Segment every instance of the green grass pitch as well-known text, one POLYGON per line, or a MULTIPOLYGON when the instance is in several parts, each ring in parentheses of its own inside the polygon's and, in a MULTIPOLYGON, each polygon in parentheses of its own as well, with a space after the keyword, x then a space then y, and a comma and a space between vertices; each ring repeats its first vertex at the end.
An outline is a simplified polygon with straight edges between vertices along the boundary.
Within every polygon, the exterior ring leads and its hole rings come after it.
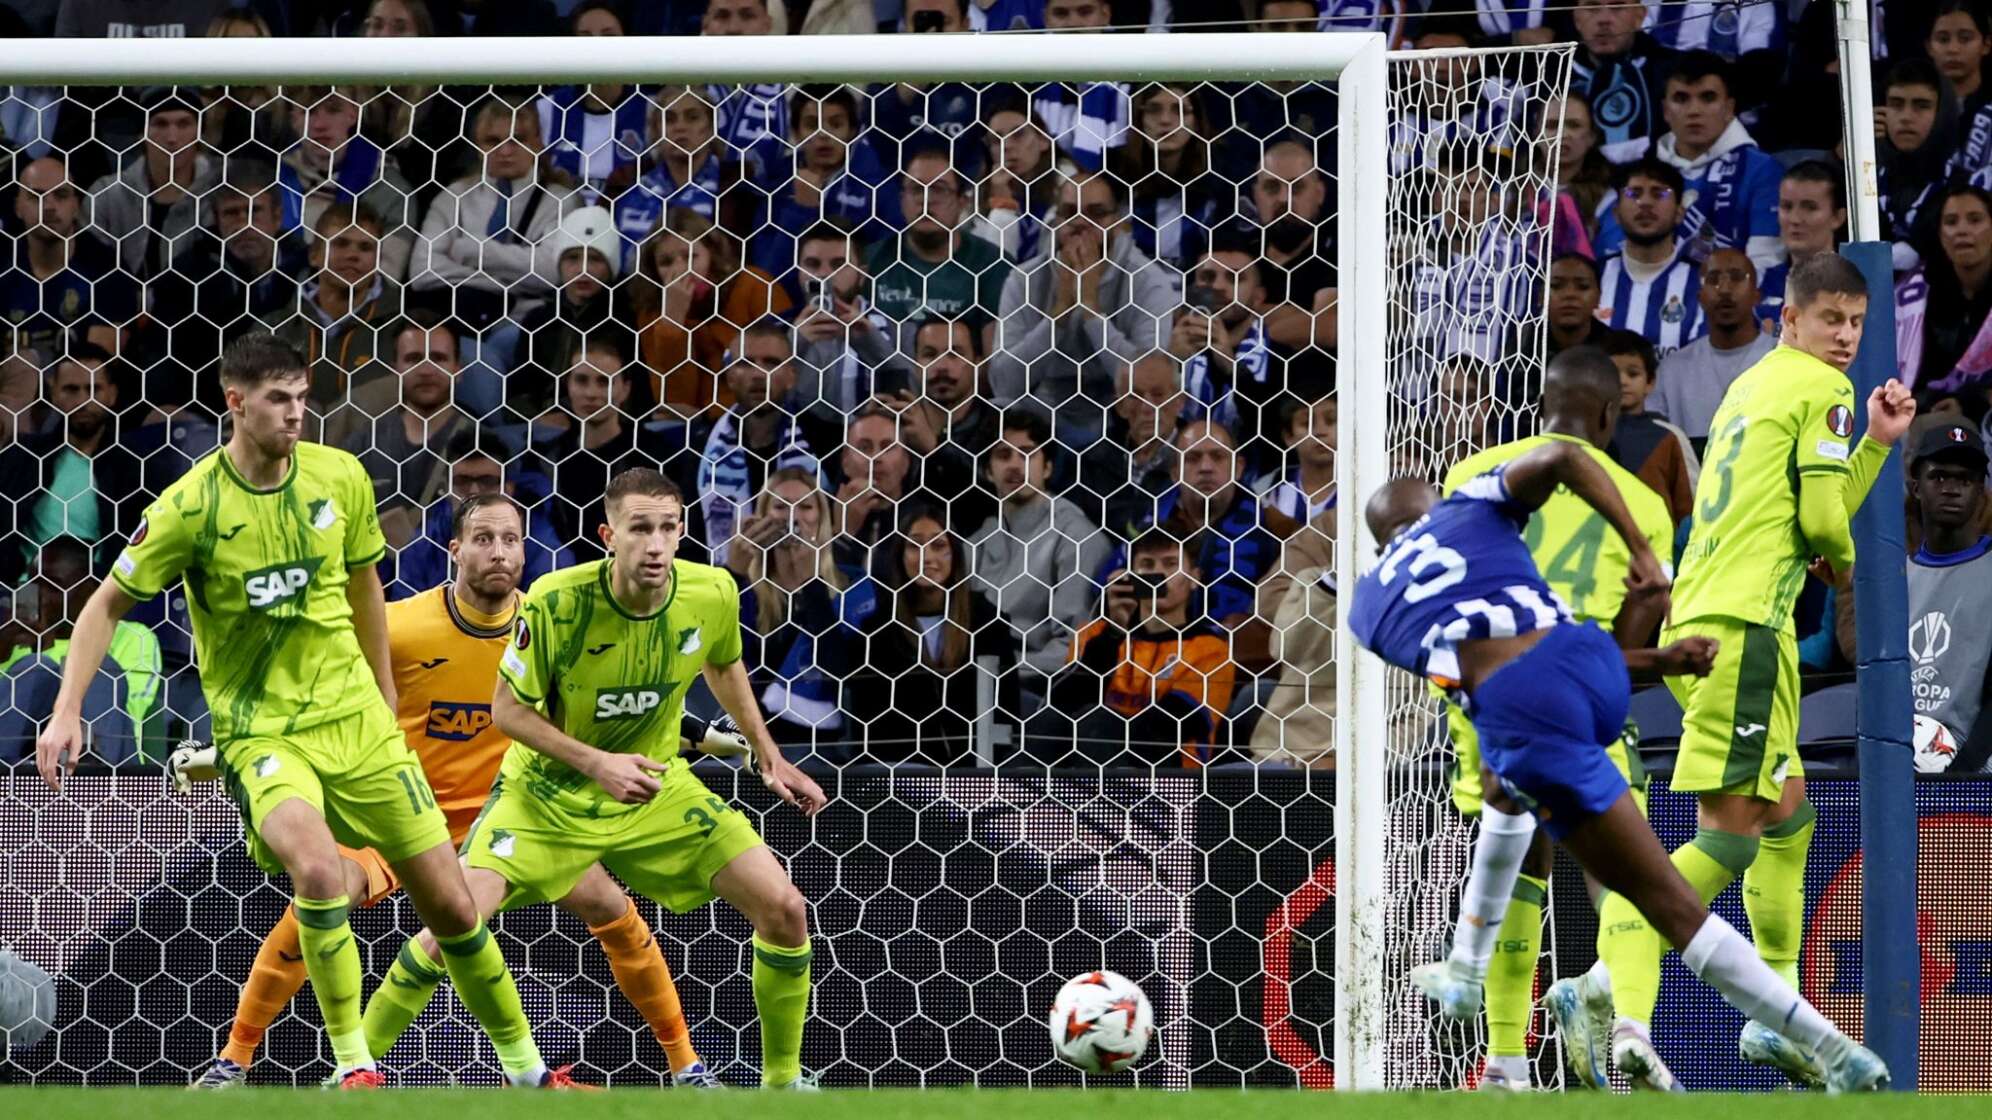
MULTIPOLYGON (((717 1111, 734 1120, 979 1120, 1072 1113, 1093 1120, 1478 1120, 1536 1120, 1600 1116, 1646 1120, 1704 1120, 1736 1110, 1755 1120, 1877 1120, 1953 1116, 1988 1106, 1989 1098, 1933 1097, 1891 1094, 1831 1099, 1814 1094, 1695 1095, 1614 1097, 1574 1094, 1485 1097, 1458 1093, 1333 1095, 1294 1091, 963 1090, 835 1091, 813 1095, 737 1091, 695 1101, 700 1111, 717 1111)), ((163 1120, 263 1120, 279 1109, 286 1120, 393 1119, 471 1114, 485 1120, 653 1120, 680 1103, 658 1091, 622 1090, 605 1093, 546 1094, 490 1089, 386 1091, 361 1095, 303 1090, 257 1089, 198 1095, 179 1089, 41 1089, 0 1089, 0 1115, 31 1120, 99 1120, 112 1116, 163 1120)))

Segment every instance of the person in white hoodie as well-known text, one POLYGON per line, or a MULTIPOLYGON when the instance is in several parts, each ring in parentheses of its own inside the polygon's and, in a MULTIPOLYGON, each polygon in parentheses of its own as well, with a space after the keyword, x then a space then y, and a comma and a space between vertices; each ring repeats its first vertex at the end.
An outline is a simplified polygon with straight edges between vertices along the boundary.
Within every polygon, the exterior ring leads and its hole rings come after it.
MULTIPOLYGON (((1786 255, 1778 223, 1779 184, 1784 171, 1776 159, 1763 151, 1737 117, 1728 62, 1710 51, 1693 51, 1682 55, 1666 81, 1662 109, 1670 130, 1655 143, 1651 154, 1679 169, 1687 186, 1679 235, 1698 262, 1715 248, 1742 248, 1762 274, 1782 262, 1786 255)), ((1600 254, 1616 250, 1622 235, 1614 216, 1608 213, 1597 243, 1600 254)))

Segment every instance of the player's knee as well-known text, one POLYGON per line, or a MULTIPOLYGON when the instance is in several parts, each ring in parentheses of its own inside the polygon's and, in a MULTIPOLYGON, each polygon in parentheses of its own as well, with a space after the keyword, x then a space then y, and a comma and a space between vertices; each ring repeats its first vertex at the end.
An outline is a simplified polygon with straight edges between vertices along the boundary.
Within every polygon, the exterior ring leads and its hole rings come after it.
POLYGON ((433 907, 433 913, 428 915, 429 929, 439 936, 454 937, 468 932, 475 928, 481 917, 468 891, 459 892, 453 897, 438 900, 433 907))
POLYGON ((299 897, 315 899, 330 899, 345 895, 356 904, 359 900, 348 892, 344 867, 347 862, 334 851, 323 853, 313 853, 294 857, 287 868, 299 897))
POLYGON ((805 944, 808 936, 806 902, 800 891, 791 883, 785 882, 763 906, 757 931, 765 939, 779 945, 794 946, 805 944))

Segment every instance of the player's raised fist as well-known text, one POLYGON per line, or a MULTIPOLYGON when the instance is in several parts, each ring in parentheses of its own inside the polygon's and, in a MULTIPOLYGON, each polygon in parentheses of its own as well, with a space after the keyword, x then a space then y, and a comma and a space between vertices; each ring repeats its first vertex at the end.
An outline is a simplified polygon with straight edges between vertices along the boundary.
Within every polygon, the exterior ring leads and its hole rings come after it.
POLYGON ((1884 445, 1892 445, 1906 432, 1916 415, 1917 408, 1912 392, 1897 379, 1892 378, 1872 392, 1867 401, 1868 423, 1867 436, 1884 445))
POLYGON ((653 776, 667 771, 665 765, 643 755, 607 752, 599 752, 600 756, 593 765, 590 777, 617 802, 625 804, 641 804, 649 802, 661 788, 660 780, 653 776))
POLYGON ((83 752, 83 741, 81 724, 79 716, 56 713, 36 742, 36 759, 38 768, 45 781, 53 788, 60 790, 64 776, 73 771, 83 752))

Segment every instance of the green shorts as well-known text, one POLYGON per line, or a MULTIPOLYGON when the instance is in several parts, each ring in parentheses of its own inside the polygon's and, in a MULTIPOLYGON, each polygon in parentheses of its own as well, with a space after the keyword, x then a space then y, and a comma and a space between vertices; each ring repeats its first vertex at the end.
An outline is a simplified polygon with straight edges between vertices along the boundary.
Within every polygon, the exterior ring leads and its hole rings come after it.
POLYGON ((713 899, 712 878, 737 856, 763 844, 748 818, 711 792, 679 757, 661 777, 662 788, 649 803, 620 814, 592 818, 570 812, 554 801, 529 792, 524 783, 508 783, 501 777, 461 847, 464 865, 499 872, 511 886, 501 910, 565 898, 592 864, 599 862, 634 891, 680 913, 692 910, 713 899))
POLYGON ((1781 800, 1785 778, 1804 774, 1797 748, 1799 693, 1799 668, 1795 634, 1788 628, 1775 629, 1724 617, 1705 617, 1666 627, 1660 639, 1664 645, 1692 636, 1710 637, 1721 643, 1710 677, 1670 676, 1665 681, 1683 708, 1683 732, 1671 786, 1676 791, 1739 794, 1772 801, 1781 800))
POLYGON ((273 875, 286 870, 261 838, 264 821, 276 806, 293 797, 307 802, 323 816, 337 842, 352 848, 374 848, 387 862, 399 861, 450 841, 450 831, 416 756, 407 745, 397 723, 384 705, 371 705, 360 712, 280 737, 247 736, 216 744, 224 784, 245 818, 250 852, 258 865, 273 875))
MULTIPOLYGON (((1451 781, 1452 801, 1462 815, 1478 818, 1483 803, 1482 764, 1477 735, 1469 719, 1457 705, 1448 703, 1447 722, 1455 752, 1451 781)), ((1628 720, 1620 737, 1603 747, 1614 765, 1626 780, 1641 814, 1646 813, 1649 779, 1639 753, 1640 733, 1637 724, 1628 720)))

